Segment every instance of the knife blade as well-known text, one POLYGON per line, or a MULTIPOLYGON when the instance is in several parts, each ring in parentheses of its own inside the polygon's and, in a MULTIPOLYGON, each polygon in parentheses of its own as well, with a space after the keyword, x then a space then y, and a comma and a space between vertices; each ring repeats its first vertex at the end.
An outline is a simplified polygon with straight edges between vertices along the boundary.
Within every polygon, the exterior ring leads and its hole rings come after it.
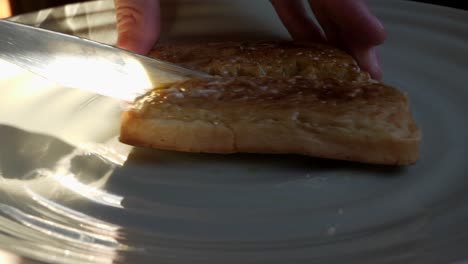
POLYGON ((102 95, 130 101, 143 94, 150 89, 165 83, 192 78, 206 78, 211 76, 208 74, 188 69, 166 62, 140 55, 121 49, 86 39, 13 22, 0 19, 0 59, 10 62, 65 87, 82 89, 102 95))

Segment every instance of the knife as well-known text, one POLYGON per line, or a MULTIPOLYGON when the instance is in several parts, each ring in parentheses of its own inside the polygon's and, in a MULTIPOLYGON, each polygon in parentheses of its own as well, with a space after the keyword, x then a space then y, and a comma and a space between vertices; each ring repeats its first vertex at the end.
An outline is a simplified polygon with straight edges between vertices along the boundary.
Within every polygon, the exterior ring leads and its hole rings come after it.
POLYGON ((140 55, 90 40, 0 19, 0 59, 10 62, 52 81, 62 86, 90 91, 97 94, 108 96, 128 101, 132 101, 138 96, 143 94, 150 89, 165 83, 198 77, 203 78, 211 77, 208 74, 184 68, 170 63, 140 55))

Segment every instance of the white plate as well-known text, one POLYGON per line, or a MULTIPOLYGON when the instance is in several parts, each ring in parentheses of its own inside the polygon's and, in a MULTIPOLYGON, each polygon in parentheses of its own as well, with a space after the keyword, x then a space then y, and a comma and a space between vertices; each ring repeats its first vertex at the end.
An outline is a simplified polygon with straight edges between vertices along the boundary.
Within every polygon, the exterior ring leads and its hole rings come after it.
MULTIPOLYGON (((409 94, 414 114, 424 133, 421 161, 403 170, 292 156, 240 155, 219 156, 132 149, 117 142, 120 102, 79 91, 64 89, 1 61, 0 92, 0 248, 28 257, 48 262, 87 263, 135 262, 186 263, 448 263, 467 258, 468 230, 467 151, 468 77, 468 12, 404 1, 371 1, 372 7, 388 28, 390 39, 381 49, 387 82, 396 85, 409 94)), ((247 38, 286 38, 286 33, 267 1, 166 1, 164 16, 165 41, 205 38, 213 39, 243 36, 247 38)), ((14 18, 21 21, 93 38, 108 43, 115 41, 112 1, 74 5, 14 18)))

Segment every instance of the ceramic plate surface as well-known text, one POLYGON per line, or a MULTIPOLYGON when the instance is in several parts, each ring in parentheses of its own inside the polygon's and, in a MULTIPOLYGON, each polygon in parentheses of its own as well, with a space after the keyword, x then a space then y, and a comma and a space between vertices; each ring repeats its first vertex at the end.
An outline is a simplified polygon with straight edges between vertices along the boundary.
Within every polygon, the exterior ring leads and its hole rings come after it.
MULTIPOLYGON (((367 263, 453 263, 467 258, 468 232, 468 103, 468 12, 405 1, 370 1, 372 8, 385 24, 390 38, 380 50, 385 72, 385 82, 396 86, 409 94, 414 115, 423 132, 422 157, 416 165, 399 169, 293 156, 192 154, 132 148, 117 141, 122 103, 116 100, 61 87, 1 60, 0 86, 0 249, 33 259, 55 263, 367 263)), ((241 38, 245 39, 288 38, 268 1, 238 1, 164 1, 163 8, 164 41, 241 38)), ((82 36, 113 44, 115 40, 115 21, 111 1, 80 4, 47 10, 14 18, 18 21, 82 36)))

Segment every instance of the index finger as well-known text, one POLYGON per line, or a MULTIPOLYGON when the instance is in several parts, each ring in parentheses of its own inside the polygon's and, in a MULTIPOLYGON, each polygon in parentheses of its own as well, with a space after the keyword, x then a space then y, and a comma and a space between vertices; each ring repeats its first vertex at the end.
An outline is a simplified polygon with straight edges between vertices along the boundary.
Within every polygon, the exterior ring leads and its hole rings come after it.
POLYGON ((117 44, 118 47, 142 54, 145 54, 149 52, 159 38, 160 32, 160 9, 159 0, 114 0, 115 4, 117 20, 118 39, 117 44))

